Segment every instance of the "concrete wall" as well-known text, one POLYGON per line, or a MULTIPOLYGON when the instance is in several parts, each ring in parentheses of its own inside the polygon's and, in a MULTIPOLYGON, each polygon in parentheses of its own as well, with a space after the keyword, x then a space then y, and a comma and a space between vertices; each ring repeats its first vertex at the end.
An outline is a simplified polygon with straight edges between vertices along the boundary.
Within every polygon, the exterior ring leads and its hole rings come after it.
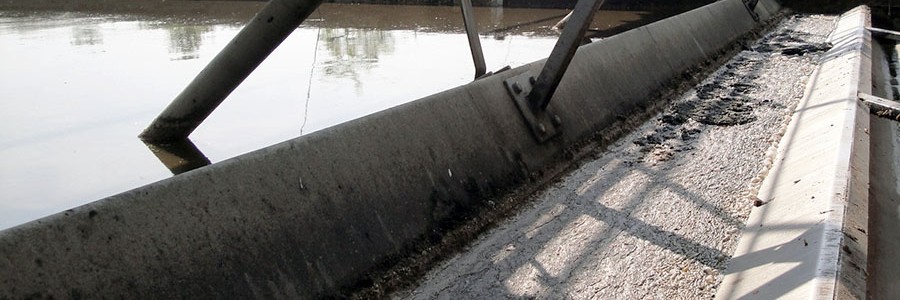
POLYGON ((523 72, 535 72, 540 62, 525 66, 321 131, 0 232, 0 299, 36 297, 73 298, 227 298, 320 297, 357 282, 367 271, 403 252, 410 244, 439 236, 445 227, 526 179, 563 155, 566 149, 639 107, 659 89, 758 25, 739 0, 725 0, 580 48, 549 109, 562 118, 562 134, 545 144, 536 144, 501 82, 523 72))

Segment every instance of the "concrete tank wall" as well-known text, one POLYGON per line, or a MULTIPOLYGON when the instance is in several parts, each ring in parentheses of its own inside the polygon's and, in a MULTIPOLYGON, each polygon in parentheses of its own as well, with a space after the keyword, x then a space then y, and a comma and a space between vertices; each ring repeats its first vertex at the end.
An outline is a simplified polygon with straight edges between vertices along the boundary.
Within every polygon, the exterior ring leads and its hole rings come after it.
MULTIPOLYGON (((361 275, 393 255, 401 254, 413 242, 436 236, 446 226, 506 190, 524 182, 532 174, 563 155, 564 150, 614 122, 619 114, 628 114, 647 101, 658 89, 718 52, 757 25, 739 0, 722 1, 580 48, 549 109, 562 118, 562 134, 546 144, 536 144, 501 82, 506 78, 539 68, 538 62, 292 140, 0 232, 0 299, 29 297, 80 298, 170 298, 254 298, 326 296, 359 280, 361 275)), ((757 8, 763 18, 768 18, 773 2, 757 8)))

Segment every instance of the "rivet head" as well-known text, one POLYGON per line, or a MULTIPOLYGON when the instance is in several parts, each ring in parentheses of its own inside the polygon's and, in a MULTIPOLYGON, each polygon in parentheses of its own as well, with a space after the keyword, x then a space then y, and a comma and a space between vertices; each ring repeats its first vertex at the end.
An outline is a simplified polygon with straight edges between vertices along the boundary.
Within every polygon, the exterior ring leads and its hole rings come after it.
POLYGON ((561 124, 561 118, 557 115, 553 115, 551 119, 551 120, 555 127, 556 126, 560 126, 561 124))
POLYGON ((543 124, 538 124, 537 128, 539 132, 543 134, 547 132, 546 126, 543 124))
POLYGON ((530 76, 529 75, 528 80, 531 85, 534 85, 536 82, 536 78, 534 76, 530 76))
POLYGON ((522 89, 518 82, 514 82, 511 87, 512 87, 513 91, 513 92, 517 94, 522 92, 522 89))

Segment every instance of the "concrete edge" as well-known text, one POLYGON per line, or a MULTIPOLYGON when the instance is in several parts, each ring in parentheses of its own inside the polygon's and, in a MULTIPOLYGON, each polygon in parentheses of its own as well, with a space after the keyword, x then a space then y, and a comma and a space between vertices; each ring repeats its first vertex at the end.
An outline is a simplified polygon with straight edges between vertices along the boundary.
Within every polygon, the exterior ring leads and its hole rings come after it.
POLYGON ((300 298, 327 297, 368 278, 370 271, 393 260, 417 242, 438 240, 442 229, 468 214, 483 208, 500 193, 527 182, 535 173, 564 158, 568 149, 637 109, 668 83, 679 80, 683 73, 724 50, 739 37, 758 27, 740 0, 723 0, 580 48, 549 109, 562 118, 563 133, 546 144, 536 144, 502 83, 504 79, 539 68, 538 62, 260 150, 0 232, 0 298, 300 298), (664 56, 657 49, 680 49, 664 56))
POLYGON ((825 299, 866 298, 866 272, 869 160, 868 109, 857 100, 858 92, 871 92, 871 34, 865 29, 870 23, 869 7, 861 6, 841 15, 829 40, 835 46, 827 52, 810 78, 804 98, 800 101, 778 146, 774 162, 757 195, 763 205, 752 210, 716 295, 716 299, 825 299))

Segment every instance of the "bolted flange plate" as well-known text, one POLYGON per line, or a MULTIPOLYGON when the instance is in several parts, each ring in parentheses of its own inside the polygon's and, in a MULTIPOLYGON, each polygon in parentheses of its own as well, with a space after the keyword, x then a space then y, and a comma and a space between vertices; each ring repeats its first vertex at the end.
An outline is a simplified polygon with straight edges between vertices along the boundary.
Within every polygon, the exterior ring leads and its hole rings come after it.
POLYGON ((561 127, 561 122, 558 116, 546 110, 536 109, 532 106, 527 97, 531 91, 533 86, 534 76, 527 72, 503 81, 514 102, 518 108, 524 120, 538 142, 543 143, 560 133, 561 127))

